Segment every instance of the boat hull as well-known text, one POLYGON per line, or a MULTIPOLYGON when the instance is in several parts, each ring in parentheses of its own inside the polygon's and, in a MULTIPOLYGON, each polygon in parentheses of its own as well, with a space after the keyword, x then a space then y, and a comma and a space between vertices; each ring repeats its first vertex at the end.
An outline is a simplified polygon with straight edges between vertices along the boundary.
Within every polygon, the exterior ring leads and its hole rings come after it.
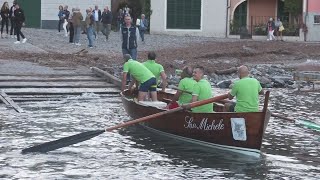
MULTIPOLYGON (((260 152, 263 136, 269 119, 266 117, 266 113, 262 112, 246 113, 232 113, 226 112, 204 113, 193 113, 189 111, 183 111, 170 114, 168 114, 152 120, 140 124, 149 130, 171 137, 198 144, 205 146, 221 149, 225 149, 236 152, 253 156, 260 156, 260 152)), ((132 99, 125 96, 122 96, 124 107, 129 116, 135 119, 160 112, 165 110, 150 106, 147 106, 136 102, 132 99)))

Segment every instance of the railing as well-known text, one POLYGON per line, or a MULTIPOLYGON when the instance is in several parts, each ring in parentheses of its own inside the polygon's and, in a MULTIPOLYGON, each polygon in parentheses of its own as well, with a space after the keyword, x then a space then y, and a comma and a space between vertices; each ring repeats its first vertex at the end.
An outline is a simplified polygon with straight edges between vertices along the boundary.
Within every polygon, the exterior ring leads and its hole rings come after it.
MULTIPOLYGON (((251 16, 246 24, 242 24, 242 25, 235 19, 233 19, 230 23, 230 35, 239 35, 243 34, 256 35, 267 35, 267 29, 266 25, 268 21, 270 18, 270 16, 251 16)), ((283 36, 299 36, 300 30, 303 24, 302 16, 298 16, 289 18, 288 16, 283 16, 285 17, 280 17, 281 20, 285 29, 283 32, 283 36)), ((271 18, 276 19, 276 16, 271 18)))

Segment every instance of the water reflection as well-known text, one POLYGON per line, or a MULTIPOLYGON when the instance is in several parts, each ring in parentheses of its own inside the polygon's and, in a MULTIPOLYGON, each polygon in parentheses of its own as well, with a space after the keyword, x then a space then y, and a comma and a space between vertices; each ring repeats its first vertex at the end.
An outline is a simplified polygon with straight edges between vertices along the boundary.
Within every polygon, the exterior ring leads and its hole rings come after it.
MULTIPOLYGON (((111 97, 100 95, 87 94, 77 97, 67 97, 62 101, 34 102, 24 102, 19 104, 26 112, 22 114, 18 114, 1 106, 0 117, 0 178, 9 179, 116 179, 225 179, 297 179, 301 177, 307 179, 320 179, 319 157, 320 139, 318 132, 284 120, 271 118, 265 137, 262 150, 263 154, 261 158, 255 159, 232 153, 214 150, 210 150, 148 132, 139 126, 135 126, 111 133, 106 133, 89 140, 45 154, 31 154, 23 155, 19 152, 24 148, 48 141, 72 135, 89 130, 96 130, 111 126, 129 119, 121 105, 119 97, 111 97)), ((274 90, 271 94, 270 107, 272 111, 288 115, 294 119, 308 119, 319 123, 319 102, 320 94, 298 95, 286 90, 274 90)))

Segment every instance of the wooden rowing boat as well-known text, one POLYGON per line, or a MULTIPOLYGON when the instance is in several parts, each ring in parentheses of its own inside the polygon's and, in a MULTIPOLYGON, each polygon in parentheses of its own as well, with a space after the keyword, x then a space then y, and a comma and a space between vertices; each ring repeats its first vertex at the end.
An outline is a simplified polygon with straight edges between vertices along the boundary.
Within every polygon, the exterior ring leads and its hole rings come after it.
MULTIPOLYGON (((140 124, 147 129, 154 132, 171 137, 201 145, 240 153, 252 156, 259 157, 264 134, 270 118, 270 114, 267 108, 268 104, 268 96, 266 96, 263 110, 259 112, 241 113, 223 112, 224 105, 220 103, 215 103, 214 105, 215 113, 193 113, 187 110, 166 115, 150 121, 145 122, 140 124)), ((122 101, 125 109, 129 116, 133 118, 139 118, 167 110, 162 107, 156 106, 151 103, 137 102, 134 95, 132 95, 128 90, 121 93, 122 101)), ((158 100, 164 102, 169 102, 172 98, 174 94, 169 92, 158 92, 158 100)), ((114 82, 117 78, 105 72, 102 71, 98 73, 106 79, 110 78, 109 81, 114 82)))

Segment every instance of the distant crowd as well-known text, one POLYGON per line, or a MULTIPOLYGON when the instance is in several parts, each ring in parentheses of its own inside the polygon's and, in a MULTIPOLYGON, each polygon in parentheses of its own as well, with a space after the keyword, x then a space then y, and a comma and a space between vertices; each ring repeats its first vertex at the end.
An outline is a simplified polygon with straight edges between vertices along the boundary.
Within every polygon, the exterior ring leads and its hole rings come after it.
MULTIPOLYGON (((112 24, 114 17, 108 6, 104 7, 102 12, 96 4, 94 9, 90 8, 86 9, 86 16, 84 17, 81 12, 79 8, 72 8, 71 13, 68 9, 67 5, 63 6, 61 5, 59 6, 58 17, 59 20, 58 25, 58 31, 64 30, 64 35, 69 38, 69 42, 76 45, 80 46, 80 34, 87 34, 88 43, 88 47, 93 49, 94 45, 94 41, 97 40, 100 32, 102 33, 106 41, 108 41, 111 30, 112 24)), ((139 35, 143 43, 144 41, 144 35, 148 28, 148 22, 145 18, 144 14, 141 15, 141 19, 137 19, 136 24, 132 24, 133 20, 131 14, 130 16, 131 11, 129 7, 125 6, 123 9, 119 9, 116 19, 117 23, 115 31, 120 31, 122 36, 123 45, 124 49, 127 49, 126 53, 129 53, 134 57, 136 57, 136 55, 130 53, 133 49, 137 48, 136 42, 139 35), (127 16, 130 20, 125 21, 127 16)))
POLYGON ((268 33, 267 37, 267 41, 278 40, 280 36, 280 40, 283 41, 283 38, 282 33, 284 30, 285 29, 283 24, 280 19, 281 18, 277 18, 274 22, 273 18, 270 18, 268 22, 267 21, 267 26, 266 28, 268 33), (276 37, 273 35, 276 34, 276 37))
POLYGON ((4 2, 1 8, 0 15, 1 13, 1 38, 9 38, 9 20, 11 25, 10 32, 10 37, 12 38, 16 38, 17 40, 18 41, 14 42, 15 44, 26 43, 27 40, 24 35, 21 31, 21 29, 24 25, 25 21, 25 16, 23 11, 20 7, 18 3, 15 1, 13 1, 13 4, 10 8, 8 2, 4 2), (4 31, 4 27, 6 27, 6 34, 4 34, 3 29, 4 31), (22 41, 20 38, 21 35, 22 41))

